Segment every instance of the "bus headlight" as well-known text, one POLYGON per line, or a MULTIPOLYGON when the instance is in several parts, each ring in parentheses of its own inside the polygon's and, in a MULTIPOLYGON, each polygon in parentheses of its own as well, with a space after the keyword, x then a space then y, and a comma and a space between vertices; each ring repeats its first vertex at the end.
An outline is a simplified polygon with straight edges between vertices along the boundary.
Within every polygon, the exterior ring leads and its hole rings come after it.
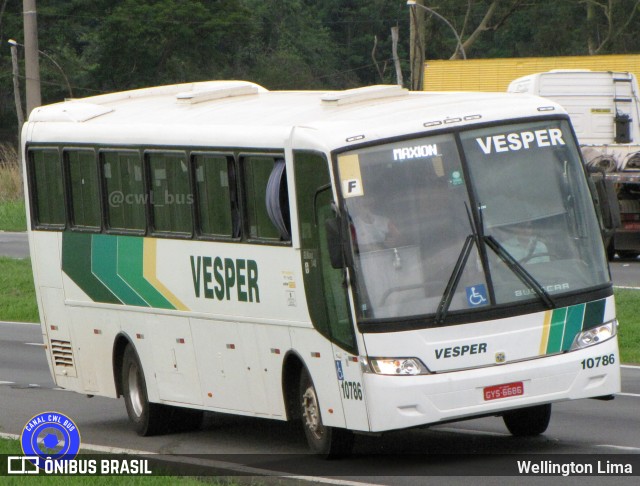
POLYGON ((571 351, 585 348, 605 341, 615 336, 617 332, 617 328, 618 324, 616 320, 611 321, 596 327, 583 331, 577 335, 571 347, 571 351))
POLYGON ((428 374, 429 371, 425 365, 417 358, 369 358, 368 361, 369 367, 374 373, 384 375, 413 375, 428 374))

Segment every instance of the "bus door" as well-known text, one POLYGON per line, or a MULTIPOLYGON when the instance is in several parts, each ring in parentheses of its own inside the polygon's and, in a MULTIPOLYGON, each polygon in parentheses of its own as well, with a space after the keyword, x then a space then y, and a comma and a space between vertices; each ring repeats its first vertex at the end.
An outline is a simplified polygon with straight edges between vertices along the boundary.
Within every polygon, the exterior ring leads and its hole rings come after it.
POLYGON ((333 207, 333 198, 326 158, 318 153, 296 153, 296 189, 301 230, 302 259, 305 288, 310 315, 315 328, 331 341, 333 353, 333 371, 343 407, 347 428, 359 430, 368 430, 368 418, 366 409, 361 366, 355 332, 348 301, 345 270, 333 268, 329 255, 326 222, 336 217, 333 207))

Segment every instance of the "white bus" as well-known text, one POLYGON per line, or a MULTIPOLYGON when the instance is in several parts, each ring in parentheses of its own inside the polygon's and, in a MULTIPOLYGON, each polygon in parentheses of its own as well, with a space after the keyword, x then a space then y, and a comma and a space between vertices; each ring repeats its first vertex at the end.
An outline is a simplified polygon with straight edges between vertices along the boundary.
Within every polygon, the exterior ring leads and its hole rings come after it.
POLYGON ((557 104, 541 98, 507 94, 409 92, 391 85, 332 92, 271 92, 250 82, 216 81, 143 89, 64 102, 34 109, 22 132, 31 255, 44 341, 53 378, 58 386, 88 395, 124 398, 128 415, 141 436, 163 432, 169 424, 196 425, 204 410, 301 422, 312 451, 326 456, 348 453, 355 433, 377 433, 491 415, 503 416, 508 430, 515 435, 537 435, 547 430, 552 402, 584 398, 612 398, 620 389, 617 325, 611 281, 593 202, 568 116, 557 104))

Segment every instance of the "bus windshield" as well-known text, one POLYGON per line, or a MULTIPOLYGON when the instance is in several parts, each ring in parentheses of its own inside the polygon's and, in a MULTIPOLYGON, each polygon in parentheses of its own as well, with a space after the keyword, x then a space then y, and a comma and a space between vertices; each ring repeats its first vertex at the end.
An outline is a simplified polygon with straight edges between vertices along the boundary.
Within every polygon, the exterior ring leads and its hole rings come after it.
POLYGON ((610 281, 597 218, 572 132, 566 120, 546 120, 524 123, 486 127, 374 146, 339 154, 338 163, 342 191, 350 232, 357 307, 360 319, 403 319, 434 314, 442 323, 449 312, 469 312, 494 306, 537 301, 550 309, 558 296, 604 286, 610 281))

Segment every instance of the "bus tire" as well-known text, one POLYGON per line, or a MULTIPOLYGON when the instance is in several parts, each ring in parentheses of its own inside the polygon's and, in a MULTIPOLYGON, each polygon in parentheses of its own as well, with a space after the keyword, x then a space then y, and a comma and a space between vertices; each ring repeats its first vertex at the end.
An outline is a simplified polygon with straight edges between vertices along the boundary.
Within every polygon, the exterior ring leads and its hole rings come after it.
POLYGON ((343 457, 349 455, 352 451, 354 440, 354 435, 351 431, 344 429, 325 426, 322 422, 320 406, 315 387, 311 378, 306 368, 302 373, 300 381, 299 400, 301 408, 301 414, 302 424, 308 444, 312 452, 327 459, 343 457))
POLYGON ((167 413, 170 414, 168 425, 168 432, 189 432, 201 429, 204 416, 204 412, 201 410, 169 406, 163 406, 171 410, 167 413))
POLYGON ((551 404, 547 404, 514 410, 504 413, 503 418, 505 424, 510 433, 515 436, 524 437, 538 436, 547 430, 550 421, 551 413, 551 404))
POLYGON ((147 396, 146 382, 141 364, 134 347, 129 344, 124 351, 122 365, 122 389, 128 416, 138 435, 145 436, 155 435, 165 431, 168 421, 170 408, 161 404, 150 403, 147 396))

